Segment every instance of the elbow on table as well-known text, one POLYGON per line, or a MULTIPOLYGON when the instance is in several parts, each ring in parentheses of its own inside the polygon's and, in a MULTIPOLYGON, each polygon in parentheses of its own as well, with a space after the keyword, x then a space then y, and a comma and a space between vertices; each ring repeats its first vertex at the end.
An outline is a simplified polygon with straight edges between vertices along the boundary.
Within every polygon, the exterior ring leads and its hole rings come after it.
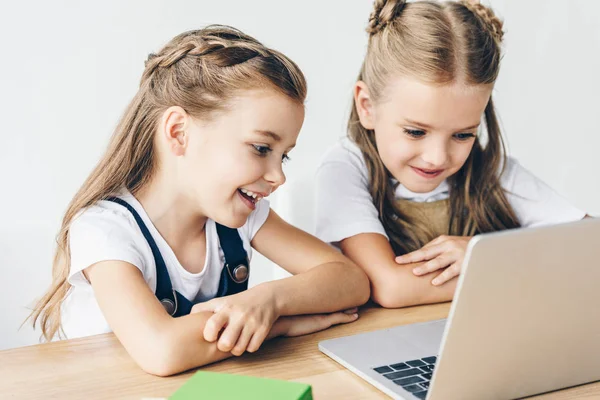
POLYGON ((186 349, 181 348, 181 343, 173 338, 167 337, 163 338, 158 338, 149 344, 135 360, 142 370, 149 374, 160 377, 167 377, 184 371, 194 367, 198 367, 211 363, 210 357, 201 357, 205 360, 200 360, 194 356, 194 365, 190 365, 189 353, 186 357, 186 349))
POLYGON ((160 345, 157 344, 154 348, 149 348, 146 355, 136 360, 141 369, 145 372, 152 375, 160 377, 167 377, 182 372, 183 369, 178 365, 177 360, 173 356, 174 352, 168 348, 173 345, 162 344, 160 345))
POLYGON ((165 364, 141 364, 140 366, 145 373, 159 377, 167 377, 175 374, 180 371, 176 371, 170 368, 165 366, 165 364))
POLYGON ((380 280, 382 281, 372 283, 371 292, 371 300, 377 304, 384 308, 400 308, 412 306, 420 303, 417 295, 406 288, 401 288, 396 282, 387 280, 380 280))

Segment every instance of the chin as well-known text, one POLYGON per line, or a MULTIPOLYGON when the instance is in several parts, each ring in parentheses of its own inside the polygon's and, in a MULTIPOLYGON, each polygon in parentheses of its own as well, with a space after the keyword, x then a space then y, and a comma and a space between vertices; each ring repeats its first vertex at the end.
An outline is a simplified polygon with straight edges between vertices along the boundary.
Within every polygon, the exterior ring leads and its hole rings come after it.
POLYGON ((242 227, 247 221, 249 215, 244 215, 238 211, 233 213, 227 213, 223 215, 220 215, 218 219, 215 219, 215 221, 222 225, 233 229, 237 229, 242 227))

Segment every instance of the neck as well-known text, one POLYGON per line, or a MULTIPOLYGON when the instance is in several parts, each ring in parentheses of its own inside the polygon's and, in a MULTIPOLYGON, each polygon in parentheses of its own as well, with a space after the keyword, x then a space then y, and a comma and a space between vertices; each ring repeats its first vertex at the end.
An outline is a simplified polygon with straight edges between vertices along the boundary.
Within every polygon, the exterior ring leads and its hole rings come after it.
POLYGON ((198 206, 188 197, 177 191, 173 179, 169 179, 160 173, 144 187, 139 190, 135 195, 156 228, 167 242, 173 247, 177 247, 196 240, 204 234, 207 217, 201 213, 198 206))

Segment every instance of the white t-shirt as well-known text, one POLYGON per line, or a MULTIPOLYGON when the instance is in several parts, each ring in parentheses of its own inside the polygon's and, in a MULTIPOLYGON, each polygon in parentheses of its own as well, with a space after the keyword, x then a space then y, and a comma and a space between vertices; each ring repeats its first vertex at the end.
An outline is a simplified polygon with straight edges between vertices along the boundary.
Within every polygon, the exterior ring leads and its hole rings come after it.
MULTIPOLYGON (((130 211, 120 204, 108 201, 101 201, 81 212, 71 223, 69 237, 71 260, 68 282, 73 286, 62 307, 62 326, 67 339, 103 333, 112 332, 97 303, 91 286, 81 271, 99 261, 114 260, 126 261, 139 268, 152 291, 156 291, 156 270, 155 261, 149 245, 130 211)), ((220 246, 215 222, 209 218, 206 223, 206 252, 204 269, 199 273, 190 273, 182 267, 171 248, 157 230, 141 205, 133 195, 125 191, 117 196, 126 201, 138 212, 157 245, 166 265, 173 288, 194 303, 211 299, 216 296, 224 261, 224 255, 220 246)), ((250 260, 252 253, 250 242, 266 220, 270 209, 268 200, 264 199, 258 203, 256 208, 250 215, 245 225, 238 229, 244 247, 250 260)))
MULTIPOLYGON (((361 150, 348 138, 344 138, 326 153, 316 173, 316 214, 317 220, 316 235, 323 241, 336 244, 342 240, 363 233, 378 233, 388 237, 380 220, 379 215, 369 191, 369 175, 361 150)), ((578 209, 523 167, 514 159, 508 157, 506 166, 500 179, 500 183, 505 190, 506 196, 522 226, 529 227, 573 221, 582 219, 586 213, 578 209)), ((396 198, 420 202, 431 202, 449 198, 449 185, 444 180, 437 188, 428 193, 414 193, 399 183, 396 192, 396 198)), ((389 184, 395 184, 394 179, 389 184)))

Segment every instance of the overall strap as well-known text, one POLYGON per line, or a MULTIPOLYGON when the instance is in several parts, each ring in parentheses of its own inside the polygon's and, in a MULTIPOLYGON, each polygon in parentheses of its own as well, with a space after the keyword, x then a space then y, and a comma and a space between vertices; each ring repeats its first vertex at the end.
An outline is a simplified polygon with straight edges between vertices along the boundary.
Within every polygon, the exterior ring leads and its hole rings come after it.
MULTIPOLYGON (((225 256, 225 265, 221 274, 218 291, 216 297, 221 297, 238 293, 247 289, 249 273, 249 261, 240 236, 238 230, 227 227, 216 223, 220 244, 225 256)), ((166 265, 157 245, 138 212, 128 202, 116 197, 110 197, 105 200, 120 204, 130 211, 147 241, 152 251, 155 260, 157 280, 155 295, 169 314, 175 317, 189 314, 193 305, 189 300, 173 289, 166 265)))
POLYGON ((216 223, 216 227, 221 247, 224 253, 225 259, 225 265, 222 272, 218 290, 217 297, 220 297, 237 293, 247 289, 249 273, 249 263, 246 250, 244 249, 242 240, 237 229, 233 229, 216 223))
POLYGON ((117 197, 110 197, 105 199, 105 200, 120 204, 131 212, 150 247, 155 260, 156 268, 156 275, 157 279, 155 295, 163 305, 169 314, 172 315, 177 308, 177 303, 181 302, 177 295, 174 293, 166 265, 157 245, 138 212, 127 202, 117 197))

